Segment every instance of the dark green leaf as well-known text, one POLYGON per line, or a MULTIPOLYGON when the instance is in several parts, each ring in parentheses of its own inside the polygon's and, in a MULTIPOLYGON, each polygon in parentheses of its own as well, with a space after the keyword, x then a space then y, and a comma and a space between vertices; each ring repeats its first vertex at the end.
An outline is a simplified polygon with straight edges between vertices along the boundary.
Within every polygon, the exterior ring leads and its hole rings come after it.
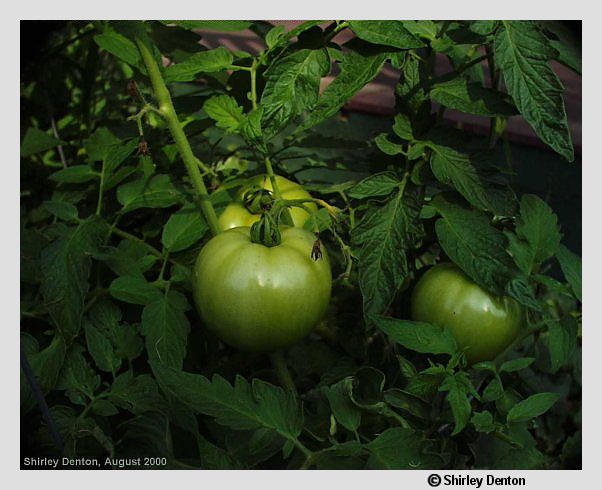
POLYGON ((573 318, 570 317, 561 319, 563 321, 552 320, 548 322, 548 346, 550 353, 551 370, 554 372, 568 363, 571 359, 575 349, 577 341, 577 326, 573 318))
MULTIPOLYGON (((106 149, 103 159, 103 171, 105 174, 105 179, 111 175, 138 147, 139 140, 135 138, 124 144, 112 145, 106 149)), ((107 188, 103 182, 103 190, 107 188)))
POLYGON ((185 206, 175 213, 171 215, 163 229, 162 238, 162 243, 171 253, 180 251, 188 248, 200 240, 208 230, 208 226, 200 213, 200 210, 193 206, 185 206))
POLYGON ((517 274, 511 259, 506 250, 506 239, 503 233, 490 225, 490 221, 487 216, 479 211, 466 209, 438 197, 432 203, 443 217, 436 222, 436 231, 441 245, 449 257, 474 281, 485 289, 499 295, 505 294, 507 282, 517 274))
POLYGON ((402 49, 410 49, 423 47, 425 44, 409 32, 404 26, 403 21, 391 20, 354 20, 349 22, 351 30, 360 38, 371 43, 390 46, 402 49))
POLYGON ((321 78, 330 71, 330 59, 326 49, 303 49, 294 52, 282 58, 275 64, 269 67, 264 76, 266 83, 261 99, 263 109, 262 126, 270 137, 279 131, 294 117, 299 115, 314 105, 318 99, 321 78))
POLYGON ((244 119, 242 106, 241 108, 233 97, 226 95, 219 95, 211 98, 206 101, 203 108, 208 115, 214 120, 215 120, 218 127, 223 128, 231 132, 236 132, 244 119))
POLYGON ((112 31, 105 32, 94 36, 94 41, 102 48, 128 64, 133 66, 137 64, 140 59, 140 54, 135 44, 131 40, 119 33, 112 31))
POLYGON ((495 376, 490 382, 483 391, 482 400, 483 402, 487 402, 494 401, 501 399, 504 395, 504 389, 499 377, 495 376))
POLYGON ((146 340, 146 347, 150 359, 157 359, 168 366, 181 367, 186 353, 186 346, 190 325, 185 313, 189 306, 185 296, 176 291, 172 290, 165 296, 147 305, 142 312, 141 330, 146 340))
POLYGON ((352 378, 346 378, 329 387, 325 387, 324 391, 329 402, 333 414, 338 422, 349 431, 354 431, 358 429, 361 421, 361 412, 353 403, 350 398, 353 382, 352 378))
POLYGON ((348 100, 364 86, 375 78, 380 71, 387 57, 386 53, 364 55, 355 51, 350 51, 345 54, 340 66, 341 72, 335 79, 324 91, 321 95, 305 121, 298 129, 298 131, 309 129, 335 114, 348 100))
POLYGON ((72 403, 85 406, 94 395, 101 382, 100 376, 94 370, 83 355, 83 348, 78 344, 73 344, 65 357, 64 362, 63 369, 57 384, 58 390, 65 390, 67 395, 72 403))
POLYGON ((199 73, 209 73, 221 71, 227 69, 232 65, 233 57, 231 53, 225 48, 221 46, 215 49, 196 53, 179 63, 171 65, 165 70, 165 83, 182 82, 194 81, 199 73))
POLYGON ((534 266, 543 262, 551 257, 557 252, 561 237, 556 216, 548 205, 538 197, 534 195, 524 194, 521 200, 520 215, 516 225, 516 234, 506 233, 509 240, 508 249, 516 263, 523 272, 530 274, 534 266))
POLYGON ((403 152, 403 148, 402 145, 393 143, 388 140, 386 133, 381 133, 374 140, 377 147, 384 153, 391 156, 399 154, 403 152))
POLYGON ((533 395, 513 406, 508 413, 507 418, 508 422, 519 422, 526 421, 539 416, 546 412, 557 402, 560 397, 559 393, 547 392, 533 395))
POLYGON ((348 191, 348 195, 353 198, 362 199, 372 197, 380 197, 389 195, 394 190, 400 187, 401 182, 393 172, 382 172, 380 173, 374 174, 364 179, 358 183, 348 191))
POLYGON ((494 421, 492 414, 486 410, 482 412, 475 412, 472 417, 471 421, 475 428, 477 432, 489 433, 494 431, 496 427, 494 421))
MULTIPOLYGON (((47 347, 39 352, 27 352, 25 346, 23 349, 31 368, 35 378, 39 385, 43 393, 47 393, 55 387, 61 369, 65 360, 66 347, 63 339, 57 335, 47 347)), ((33 395, 30 385, 21 369, 20 376, 20 396, 21 412, 26 413, 36 404, 36 400, 33 395)))
POLYGON ((113 346, 108 338, 99 330, 90 323, 88 323, 85 327, 86 340, 88 349, 98 368, 103 371, 115 374, 119 369, 121 365, 121 361, 115 354, 113 346))
POLYGON ((529 357, 524 357, 522 358, 515 359, 508 361, 504 362, 499 369, 500 372, 513 372, 521 370, 526 368, 532 364, 535 360, 535 358, 529 357))
POLYGON ((482 178, 475 167, 470 154, 458 150, 452 147, 426 140, 425 145, 432 149, 432 154, 430 164, 434 176, 442 183, 452 186, 470 203, 478 209, 487 210, 493 210, 494 206, 492 204, 489 193, 482 178))
POLYGON ((52 136, 51 136, 37 128, 31 127, 27 131, 21 144, 20 151, 21 157, 25 157, 54 148, 59 145, 64 144, 64 142, 52 136))
POLYGON ((474 391, 469 379, 465 373, 461 372, 454 375, 450 375, 445 378, 438 391, 447 391, 446 399, 451 407, 455 425, 452 435, 457 434, 463 430, 470 419, 472 409, 467 394, 474 391))
POLYGON ((242 376, 237 376, 233 386, 216 374, 211 381, 203 376, 186 373, 153 361, 151 365, 162 389, 166 390, 197 412, 214 417, 219 424, 238 430, 250 430, 262 428, 271 429, 286 438, 291 439, 298 437, 303 426, 301 410, 292 394, 255 378, 251 386, 242 376))
POLYGON ((564 275, 568 282, 576 298, 580 301, 582 300, 581 281, 581 273, 582 267, 581 262, 581 258, 568 249, 567 247, 561 244, 556 253, 556 257, 559 262, 564 275))
POLYGON ((75 206, 67 202, 51 200, 52 201, 44 201, 43 206, 46 210, 58 218, 64 221, 71 222, 75 222, 79 221, 78 211, 75 206))
POLYGON ((439 354, 448 354, 453 355, 456 351, 456 344, 451 332, 447 329, 430 324, 381 316, 373 317, 374 322, 379 329, 389 336, 391 340, 411 350, 422 353, 439 354))
POLYGON ((113 280, 109 287, 109 293, 115 298, 127 303, 142 305, 148 305, 162 299, 163 295, 159 289, 146 281, 142 276, 125 276, 119 277, 113 280))
POLYGON ((399 470, 420 469, 436 469, 442 467, 442 460, 433 452, 432 442, 421 438, 419 434, 410 429, 400 428, 389 428, 383 432, 375 439, 365 446, 371 454, 367 465, 373 469, 395 469, 399 470))
POLYGON ((88 280, 91 264, 91 256, 106 234, 105 223, 96 216, 92 216, 75 227, 66 230, 64 234, 43 250, 41 256, 41 291, 48 311, 56 326, 67 342, 76 336, 80 328, 85 297, 89 287, 88 280))
POLYGON ((556 54, 533 21, 503 21, 495 39, 495 57, 502 71, 507 88, 520 112, 542 140, 569 161, 573 161, 574 153, 562 93, 564 88, 547 61, 556 54))
POLYGON ((410 264, 406 253, 413 249, 422 237, 423 231, 419 218, 420 204, 419 190, 408 183, 382 207, 372 207, 352 232, 353 243, 361 244, 359 270, 360 289, 363 297, 364 315, 381 313, 388 307, 404 280, 408 277, 410 264))
POLYGON ((109 393, 109 400, 116 405, 125 409, 136 415, 151 411, 167 412, 167 404, 159 392, 157 385, 151 375, 145 374, 134 377, 132 371, 126 371, 115 379, 109 393))
POLYGON ((448 108, 472 114, 494 117, 499 115, 504 116, 510 116, 516 114, 516 109, 512 103, 502 93, 492 89, 483 87, 480 83, 470 82, 464 78, 456 78, 449 81, 436 84, 432 86, 430 93, 432 100, 448 108))
POLYGON ((49 179, 61 183, 84 183, 99 178, 100 174, 87 165, 75 165, 58 171, 49 176, 49 179))
POLYGON ((208 30, 232 32, 246 30, 252 25, 252 21, 238 20, 167 20, 162 22, 168 25, 176 25, 188 29, 208 30))
POLYGON ((181 201, 182 197, 181 193, 175 188, 168 175, 158 174, 150 177, 141 179, 121 185, 117 190, 117 199, 123 207, 122 212, 129 212, 141 208, 163 208, 171 206, 181 201))

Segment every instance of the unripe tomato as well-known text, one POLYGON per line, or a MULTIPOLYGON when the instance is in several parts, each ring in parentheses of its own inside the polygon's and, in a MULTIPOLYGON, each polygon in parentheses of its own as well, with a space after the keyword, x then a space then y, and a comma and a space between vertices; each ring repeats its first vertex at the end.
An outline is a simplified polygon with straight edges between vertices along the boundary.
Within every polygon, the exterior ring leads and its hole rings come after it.
POLYGON ((466 348, 466 357, 469 363, 491 360, 503 351, 516 337, 522 325, 523 315, 521 306, 511 298, 493 296, 475 283, 456 266, 450 263, 443 263, 432 267, 423 275, 414 288, 411 300, 411 313, 413 320, 426 322, 450 329, 460 349, 466 348))
MULTIPOLYGON (((273 190, 270 179, 267 175, 260 175, 251 178, 243 185, 235 198, 225 209, 219 218, 219 225, 222 230, 243 226, 249 227, 254 223, 259 220, 262 214, 253 214, 243 205, 243 196, 246 191, 253 187, 258 186, 273 192, 273 190)), ((281 176, 276 176, 276 181, 283 198, 291 200, 298 199, 311 199, 311 195, 298 184, 281 176)), ((296 207, 290 207, 290 211, 293 221, 295 227, 303 227, 310 214, 302 208, 296 207)), ((317 206, 313 203, 309 202, 304 205, 313 212, 317 211, 317 206)))
POLYGON ((251 242, 249 227, 238 227, 226 231, 212 238, 200 251, 193 272, 192 280, 194 300, 205 325, 227 344, 248 352, 270 352, 291 346, 308 334, 321 319, 329 304, 332 278, 330 265, 325 247, 321 247, 322 257, 315 260, 311 257, 315 236, 310 232, 301 228, 282 228, 280 245, 269 247, 251 242))

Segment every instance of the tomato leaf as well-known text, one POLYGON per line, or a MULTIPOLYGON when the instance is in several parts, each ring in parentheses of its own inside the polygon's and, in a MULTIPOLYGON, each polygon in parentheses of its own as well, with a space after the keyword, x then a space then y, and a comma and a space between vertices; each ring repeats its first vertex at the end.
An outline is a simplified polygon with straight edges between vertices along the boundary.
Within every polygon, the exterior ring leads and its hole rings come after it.
POLYGON ((196 412, 213 417, 218 424, 238 430, 249 430, 266 428, 276 432, 287 439, 295 439, 301 432, 303 423, 301 411, 293 394, 284 390, 257 379, 250 384, 240 376, 236 376, 233 386, 220 376, 215 374, 211 381, 203 376, 179 371, 156 361, 151 361, 152 368, 161 388, 172 394, 196 412))
POLYGON ((127 303, 142 305, 148 305, 162 298, 163 296, 160 290, 153 285, 148 283, 142 276, 125 276, 114 279, 109 286, 109 293, 115 298, 127 303))
POLYGON ((362 180, 348 191, 348 195, 353 198, 362 199, 372 197, 380 197, 389 195, 400 186, 401 182, 393 172, 382 172, 380 173, 374 174, 362 180))
POLYGON ((58 171, 49 176, 49 179, 61 183, 83 183, 100 178, 100 174, 87 165, 75 165, 58 171))
POLYGON ((508 422, 517 422, 526 421, 539 416, 546 412, 557 402, 560 397, 559 393, 548 392, 544 393, 538 393, 529 397, 513 406, 508 413, 507 418, 508 422))
POLYGON ((551 209, 545 202, 535 195, 526 194, 521 198, 520 215, 516 225, 516 235, 507 231, 506 235, 509 241, 508 249, 516 263, 523 272, 530 274, 534 266, 541 263, 550 258, 556 253, 560 244, 561 235, 559 229, 556 216, 551 209))
POLYGON ((35 127, 29 127, 26 133, 21 144, 20 151, 20 157, 26 157, 38 153, 52 149, 62 144, 66 143, 58 139, 35 127))
POLYGON ((574 161, 574 153, 562 93, 564 88, 547 61, 555 56, 555 51, 549 44, 534 22, 526 21, 502 21, 502 25, 496 34, 495 45, 495 57, 499 64, 508 90, 520 112, 535 131, 541 140, 569 161, 574 161))
POLYGON ((422 438, 418 433, 410 429, 396 427, 387 429, 365 446, 370 454, 367 466, 372 469, 395 469, 399 470, 418 469, 434 469, 442 467, 443 461, 434 451, 431 442, 422 438))
POLYGON ((108 338, 98 329, 92 323, 87 323, 84 327, 88 349, 98 368, 102 371, 109 372, 114 375, 119 369, 121 365, 121 360, 115 354, 113 346, 108 338))
POLYGON ((150 177, 141 179, 121 185, 117 190, 117 199, 123 206, 122 212, 124 213, 133 211, 142 208, 162 208, 169 207, 181 201, 183 196, 174 186, 169 176, 164 174, 158 174, 150 177))
POLYGON ((468 399, 467 394, 475 391, 466 373, 460 372, 453 375, 446 376, 438 391, 447 391, 446 399, 451 407, 455 425, 452 435, 456 435, 464 429, 470 419, 472 408, 468 399))
POLYGON ((502 93, 492 89, 484 87, 479 83, 475 82, 470 82, 464 78, 456 78, 448 81, 435 84, 431 87, 430 94, 432 100, 448 108, 458 110, 467 113, 491 117, 516 115, 517 111, 513 104, 502 93))
POLYGON ((167 295, 156 300, 146 306, 142 312, 141 331, 146 341, 146 348, 150 359, 157 359, 169 366, 180 367, 186 354, 187 337, 190 329, 190 325, 185 313, 189 306, 185 296, 176 291, 170 291, 167 295))
POLYGON ((316 105, 312 107, 308 116, 298 129, 297 132, 309 129, 335 114, 344 104, 348 100, 364 86, 375 78, 380 71, 387 57, 387 53, 367 54, 362 54, 356 51, 350 51, 345 54, 340 66, 341 72, 319 97, 316 105))
POLYGON ((410 49, 423 47, 424 43, 409 32, 404 25, 404 21, 390 20, 350 20, 349 23, 351 29, 359 38, 372 43, 377 44, 390 46, 401 49, 410 49))
POLYGON ((242 106, 241 108, 233 97, 226 95, 219 95, 211 98, 206 101, 203 107, 204 111, 214 120, 216 121, 217 126, 225 129, 231 132, 236 132, 244 119, 242 106))
POLYGON ((266 70, 264 75, 266 82, 261 99, 261 104, 263 108, 262 119, 262 126, 266 134, 271 137, 281 130, 292 118, 301 114, 315 104, 318 99, 321 78, 330 72, 330 59, 326 49, 313 50, 309 49, 302 49, 280 59, 266 70))
POLYGON ((75 227, 66 229, 62 235, 42 251, 40 264, 41 270, 41 290, 47 309, 57 328, 68 343, 79 333, 85 298, 89 288, 88 278, 91 266, 91 255, 95 252, 106 232, 105 223, 96 216, 92 216, 75 227))
POLYGON ((163 229, 162 238, 162 243, 171 253, 180 251, 188 248, 199 241, 205 234, 208 230, 208 226, 202 216, 200 210, 193 206, 185 206, 178 211, 170 216, 163 229))
POLYGON ((353 431, 357 430, 361 421, 361 412, 351 400, 350 395, 352 391, 353 378, 346 378, 329 387, 325 387, 324 391, 329 403, 333 414, 338 422, 348 430, 353 431))
POLYGON ((510 256, 506 252, 507 240, 503 233, 490 225, 490 220, 484 213, 471 209, 467 209, 446 200, 441 196, 437 196, 431 203, 442 216, 435 224, 436 231, 441 245, 449 257, 473 280, 485 289, 499 295, 505 294, 507 282, 518 274, 510 256))
POLYGON ((420 206, 418 189, 407 183, 405 191, 401 190, 396 194, 383 206, 372 206, 362 220, 352 231, 352 241, 361 246, 359 257, 359 278, 360 288, 363 298, 364 315, 367 319, 369 315, 383 312, 391 302, 404 281, 408 276, 410 266, 406 253, 416 245, 423 235, 422 225, 418 218, 420 210, 420 206))
POLYGON ((375 316, 373 319, 376 326, 387 335, 393 341, 411 350, 422 353, 439 354, 446 354, 453 355, 457 349, 455 341, 449 329, 447 329, 423 322, 417 322, 381 316, 375 316))
POLYGON ((581 262, 581 258, 568 249, 568 248, 561 243, 556 253, 556 257, 560 264, 562 271, 570 286, 576 298, 580 301, 582 300, 581 285, 581 271, 582 267, 581 262))
POLYGON ((168 66, 165 71, 165 83, 182 82, 194 81, 199 73, 210 73, 217 72, 228 69, 233 64, 233 55, 225 48, 221 46, 215 49, 196 53, 181 62, 168 66))

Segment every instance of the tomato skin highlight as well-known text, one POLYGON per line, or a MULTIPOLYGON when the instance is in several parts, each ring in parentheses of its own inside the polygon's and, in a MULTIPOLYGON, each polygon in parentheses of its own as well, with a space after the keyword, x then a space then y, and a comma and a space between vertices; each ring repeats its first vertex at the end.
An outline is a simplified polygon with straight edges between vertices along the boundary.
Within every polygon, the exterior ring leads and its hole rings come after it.
MULTIPOLYGON (((261 218, 261 214, 254 214, 248 211, 244 205, 242 199, 244 193, 250 188, 254 186, 259 186, 270 191, 273 191, 270 179, 267 175, 258 175, 247 180, 238 193, 233 201, 227 205, 225 209, 219 217, 218 221, 221 229, 226 230, 233 228, 242 226, 249 227, 261 218)), ((297 199, 311 199, 311 195, 300 185, 284 177, 276 175, 276 181, 279 189, 284 199, 292 200, 297 199)), ((289 208, 293 221, 295 227, 303 227, 310 215, 306 210, 298 207, 289 208)), ((312 213, 318 210, 315 203, 308 202, 304 204, 312 213)))
POLYGON ((301 228, 282 228, 282 242, 278 246, 270 247, 251 242, 248 227, 238 227, 226 231, 214 237, 201 249, 194 267, 192 281, 195 304, 204 324, 224 342, 240 350, 259 353, 271 352, 289 347, 305 337, 318 323, 326 311, 330 300, 332 281, 331 269, 326 249, 322 246, 323 257, 315 261, 310 256, 316 237, 310 232, 301 228))
POLYGON ((469 364, 493 359, 512 343, 517 336, 523 324, 523 309, 515 300, 508 297, 497 297, 484 290, 475 283, 453 263, 443 263, 431 267, 418 281, 412 293, 411 304, 412 320, 426 322, 450 329, 460 350, 466 348, 465 354, 469 364))

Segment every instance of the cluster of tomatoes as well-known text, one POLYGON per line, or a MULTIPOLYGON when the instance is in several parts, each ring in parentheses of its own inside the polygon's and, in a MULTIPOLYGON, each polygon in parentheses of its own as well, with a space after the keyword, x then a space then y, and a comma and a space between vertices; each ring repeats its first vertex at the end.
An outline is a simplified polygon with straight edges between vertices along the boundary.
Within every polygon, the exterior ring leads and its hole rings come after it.
MULTIPOLYGON (((295 207, 290 210, 294 227, 282 227, 280 244, 270 247, 251 241, 250 227, 260 219, 260 214, 248 209, 244 202, 245 190, 258 186, 272 192, 270 180, 262 175, 249 180, 220 216, 219 223, 223 232, 211 239, 200 251, 193 271, 193 290, 196 306, 206 326, 227 344, 248 352, 271 352, 289 347, 305 337, 318 323, 329 305, 332 283, 331 266, 324 246, 318 256, 312 252, 316 236, 302 227, 316 207, 311 201, 303 208, 295 207)), ((413 320, 426 322, 450 329, 458 345, 470 363, 493 359, 515 339, 521 327, 523 314, 520 306, 510 298, 495 297, 478 286, 454 264, 444 263, 432 267, 425 272, 413 288, 411 310, 413 320)), ((284 199, 302 200, 312 198, 301 186, 277 175, 277 184, 284 199)))

